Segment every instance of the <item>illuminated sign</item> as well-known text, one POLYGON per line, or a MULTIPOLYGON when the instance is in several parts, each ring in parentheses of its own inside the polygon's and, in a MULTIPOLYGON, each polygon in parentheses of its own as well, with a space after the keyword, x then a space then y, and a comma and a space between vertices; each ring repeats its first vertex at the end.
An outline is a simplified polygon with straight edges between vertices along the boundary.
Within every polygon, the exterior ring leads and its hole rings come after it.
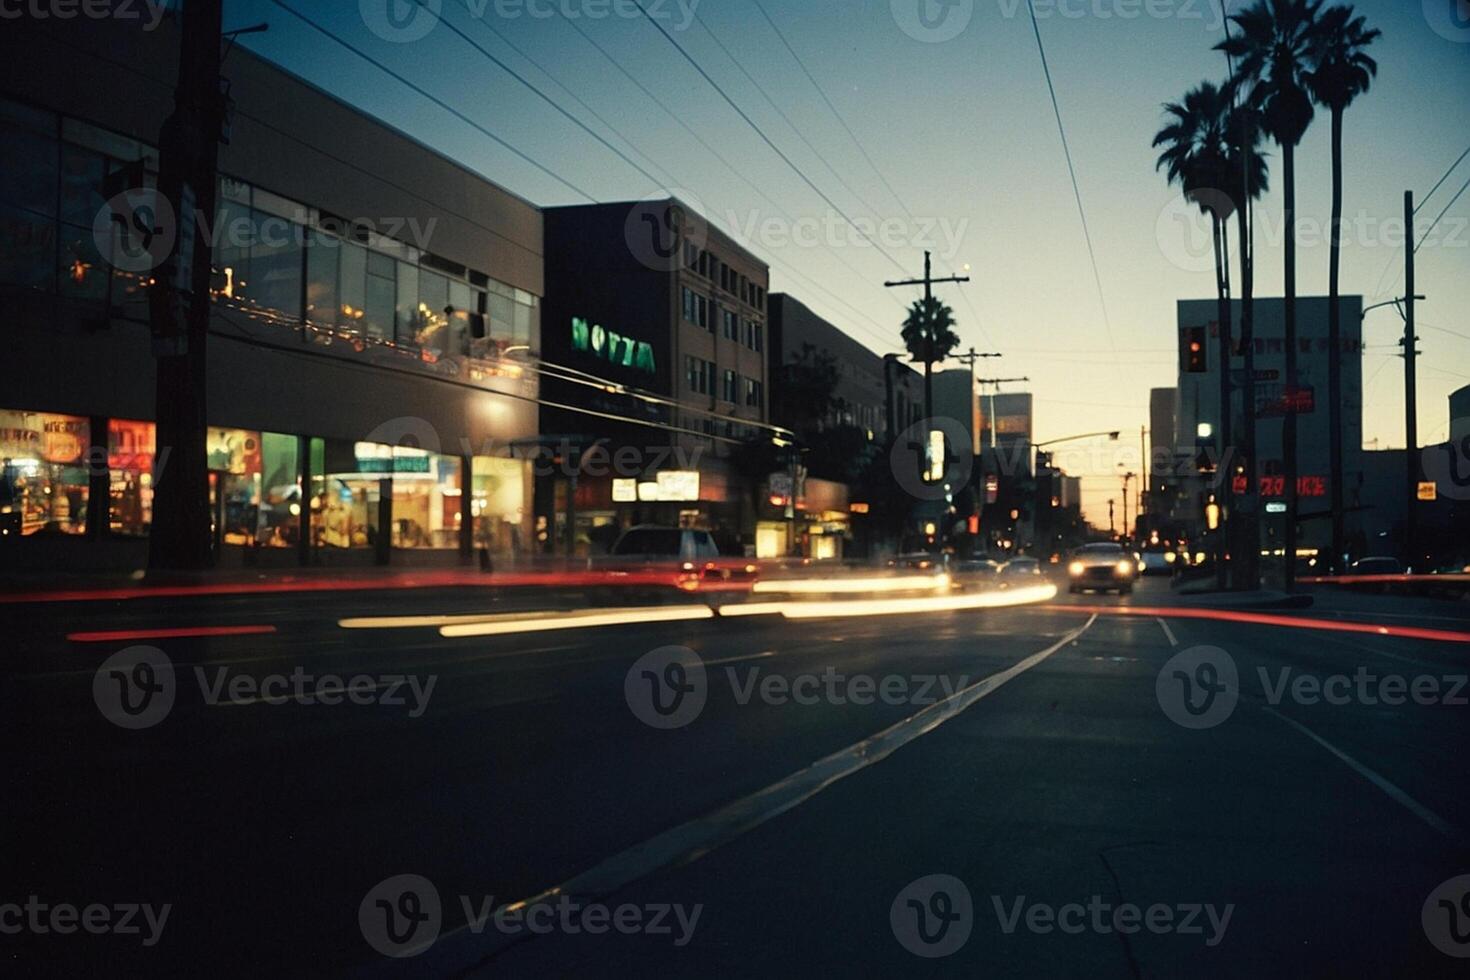
POLYGON ((638 498, 638 488, 636 479, 614 478, 612 482, 612 501, 618 503, 635 502, 638 498))
POLYGON ((1420 481, 1417 486, 1417 500, 1422 501, 1431 502, 1437 500, 1437 484, 1431 481, 1420 481))
POLYGON ((598 324, 589 324, 585 318, 573 317, 571 323, 572 346, 574 350, 592 354, 612 364, 631 368, 650 375, 656 372, 654 354, 650 344, 630 338, 606 329, 598 324))
POLYGON ((659 499, 659 488, 656 482, 649 481, 637 483, 637 495, 639 501, 652 502, 657 502, 659 499))
POLYGON ((1286 503, 1277 501, 1275 502, 1268 502, 1265 507, 1266 512, 1274 514, 1285 513, 1287 509, 1286 503))
POLYGON ((928 465, 926 469, 924 478, 926 482, 935 483, 943 478, 945 466, 945 440, 943 431, 938 429, 931 429, 929 433, 926 454, 928 465))
POLYGON ((699 500, 700 484, 700 475, 698 471, 677 471, 667 470, 657 473, 658 500, 663 501, 695 501, 699 500))
MULTIPOLYGON (((1303 475, 1298 477, 1298 497, 1322 498, 1327 495, 1327 478, 1320 476, 1303 475)), ((1284 497, 1286 488, 1285 477, 1278 475, 1265 475, 1260 478, 1258 492, 1263 497, 1284 497)), ((1232 489, 1235 494, 1244 494, 1248 488, 1245 476, 1237 474, 1232 480, 1232 489)))

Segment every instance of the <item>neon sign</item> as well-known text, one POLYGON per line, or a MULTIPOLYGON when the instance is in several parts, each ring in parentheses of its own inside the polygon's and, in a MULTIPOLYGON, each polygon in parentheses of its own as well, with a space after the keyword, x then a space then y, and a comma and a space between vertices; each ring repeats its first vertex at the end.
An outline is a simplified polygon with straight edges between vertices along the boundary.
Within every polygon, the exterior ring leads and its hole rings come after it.
POLYGON ((613 364, 631 368, 649 374, 655 373, 654 354, 650 344, 630 338, 606 329, 598 324, 590 325, 585 318, 573 317, 571 323, 572 349, 592 354, 613 364))

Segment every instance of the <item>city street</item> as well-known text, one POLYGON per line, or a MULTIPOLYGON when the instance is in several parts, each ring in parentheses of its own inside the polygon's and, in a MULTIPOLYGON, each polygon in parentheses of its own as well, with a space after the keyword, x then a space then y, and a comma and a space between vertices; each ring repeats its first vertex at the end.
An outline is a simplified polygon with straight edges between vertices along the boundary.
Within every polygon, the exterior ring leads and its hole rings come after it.
POLYGON ((351 592, 0 605, 12 641, 2 710, 13 833, 6 901, 140 906, 137 934, 64 935, 38 928, 5 943, 12 965, 71 975, 118 969, 176 973, 207 957, 212 973, 779 976, 799 972, 1231 977, 1248 973, 1451 975, 1460 963, 1433 946, 1420 913, 1437 886, 1470 870, 1463 764, 1469 613, 1459 604, 1319 592, 1311 609, 1267 612, 1314 628, 1200 617, 1162 581, 1144 579, 1131 597, 1084 595, 1006 608, 803 619, 772 615, 598 626, 447 638, 434 626, 340 621, 394 615, 487 619, 482 592, 351 592), (167 656, 150 681, 174 691, 162 714, 103 715, 148 675, 98 668, 138 643, 167 656), (96 639, 85 634, 166 628, 240 632, 231 636, 96 639), (498 920, 486 913, 540 895, 546 916, 498 920), (1220 691, 1185 707, 1175 672, 1220 691), (692 651, 700 670, 668 673, 668 645, 692 651), (1353 630, 1363 622, 1424 633, 1424 639, 1353 630), (919 879, 951 875, 941 896, 919 879), (1164 616, 1116 613, 1162 605, 1164 616), (665 679, 690 693, 668 700, 665 679))

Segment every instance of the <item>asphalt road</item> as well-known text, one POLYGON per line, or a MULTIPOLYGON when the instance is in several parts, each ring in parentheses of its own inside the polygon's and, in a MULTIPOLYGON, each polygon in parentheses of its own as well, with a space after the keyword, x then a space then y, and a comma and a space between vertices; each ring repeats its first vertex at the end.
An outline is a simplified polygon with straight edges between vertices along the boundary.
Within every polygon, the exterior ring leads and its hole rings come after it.
MULTIPOLYGON (((8 650, 0 727, 6 746, 7 867, 0 890, 0 955, 24 973, 375 975, 600 976, 971 975, 1050 976, 1463 976, 1470 950, 1470 901, 1435 889, 1470 870, 1467 778, 1469 643, 1224 620, 1114 615, 1116 606, 1180 605, 1161 582, 1145 581, 1131 598, 1064 595, 1046 606, 803 620, 761 616, 448 638, 429 625, 343 630, 344 617, 483 614, 486 601, 472 594, 365 593, 0 606, 8 650), (203 626, 275 630, 208 637, 70 642, 76 631, 203 626), (173 687, 134 716, 118 710, 132 683, 166 683, 173 687), (522 919, 483 913, 562 887, 522 919), (103 662, 141 643, 156 672, 103 662)), ((1470 615, 1454 604, 1326 595, 1298 617, 1465 631, 1470 615)))

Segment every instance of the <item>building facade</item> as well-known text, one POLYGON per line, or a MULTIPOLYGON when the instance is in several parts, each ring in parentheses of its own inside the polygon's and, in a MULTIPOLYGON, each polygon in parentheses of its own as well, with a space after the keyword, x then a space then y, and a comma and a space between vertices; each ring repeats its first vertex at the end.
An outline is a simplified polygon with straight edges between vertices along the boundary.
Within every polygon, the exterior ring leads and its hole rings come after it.
POLYGON ((583 446, 574 484, 565 469, 551 481, 560 546, 576 554, 595 553, 610 544, 619 528, 650 522, 710 527, 730 549, 754 548, 753 479, 742 467, 741 445, 769 435, 766 299, 769 267, 680 202, 670 199, 545 209, 547 298, 542 343, 545 438, 583 446))
MULTIPOLYGON (((1305 296, 1297 298, 1298 390, 1296 394, 1298 443, 1299 547, 1307 550, 1328 547, 1331 538, 1327 327, 1329 298, 1305 296)), ((1229 366, 1233 385, 1231 405, 1233 446, 1220 445, 1220 382, 1218 305, 1215 299, 1179 300, 1177 314, 1180 362, 1176 417, 1176 447, 1181 457, 1197 460, 1204 451, 1221 460, 1223 452, 1238 452, 1238 436, 1242 426, 1244 353, 1235 343, 1229 366)), ((1262 501, 1263 548, 1274 551, 1284 539, 1283 519, 1275 506, 1285 498, 1282 434, 1287 400, 1284 341, 1284 301, 1263 296, 1254 300, 1254 354, 1257 457, 1253 477, 1262 501)), ((1356 509, 1368 503, 1363 481, 1362 450, 1362 297, 1344 296, 1339 298, 1344 487, 1349 533, 1353 533, 1356 509)), ((1183 512, 1193 511, 1200 520, 1209 488, 1195 467, 1183 512)), ((1231 319, 1238 331, 1240 302, 1231 304, 1231 319)), ((1235 476, 1235 489, 1244 490, 1246 476, 1235 476)))
MULTIPOLYGON (((212 313, 207 340, 206 413, 210 501, 217 563, 455 562, 479 548, 503 557, 526 553, 534 534, 530 462, 514 458, 511 445, 538 432, 538 381, 523 357, 538 352, 543 279, 541 218, 537 208, 465 168, 236 46, 223 68, 234 103, 227 143, 219 147, 218 213, 196 216, 195 231, 213 240, 212 313)), ((9 355, 0 367, 0 443, 13 556, 35 566, 137 568, 145 559, 154 485, 167 478, 170 447, 158 445, 154 428, 155 376, 148 308, 151 268, 136 203, 156 180, 158 133, 173 108, 179 34, 172 14, 151 32, 122 20, 20 18, 5 27, 18 57, 0 61, 0 283, 9 316, 9 355)))

